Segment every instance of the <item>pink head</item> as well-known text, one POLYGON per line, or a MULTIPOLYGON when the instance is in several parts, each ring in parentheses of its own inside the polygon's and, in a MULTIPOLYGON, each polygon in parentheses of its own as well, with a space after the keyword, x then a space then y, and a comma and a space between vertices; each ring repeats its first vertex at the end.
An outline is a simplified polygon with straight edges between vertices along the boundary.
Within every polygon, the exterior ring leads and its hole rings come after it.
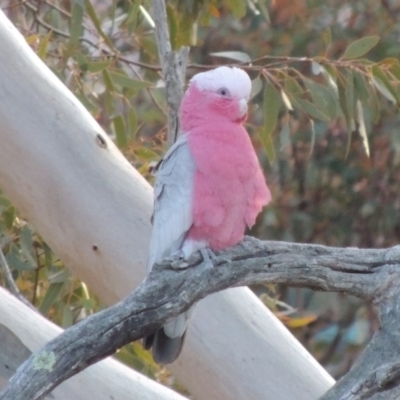
POLYGON ((249 99, 251 88, 251 81, 246 72, 238 68, 222 66, 213 70, 197 74, 191 79, 189 87, 182 101, 180 118, 181 120, 181 129, 186 132, 193 128, 206 123, 207 124, 218 122, 232 122, 240 124, 247 118, 247 103, 249 99))

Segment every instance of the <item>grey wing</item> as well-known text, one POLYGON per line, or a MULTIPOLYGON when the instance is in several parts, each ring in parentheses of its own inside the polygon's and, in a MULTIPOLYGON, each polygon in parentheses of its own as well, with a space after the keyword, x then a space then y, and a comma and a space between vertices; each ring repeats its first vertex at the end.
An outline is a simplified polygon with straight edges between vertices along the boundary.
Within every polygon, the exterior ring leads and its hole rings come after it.
POLYGON ((195 169, 196 167, 188 146, 186 135, 182 135, 166 154, 163 159, 158 165, 156 173, 156 181, 154 189, 154 202, 153 229, 150 247, 150 253, 148 267, 149 271, 155 263, 179 251, 187 234, 193 222, 192 215, 192 201, 195 169))

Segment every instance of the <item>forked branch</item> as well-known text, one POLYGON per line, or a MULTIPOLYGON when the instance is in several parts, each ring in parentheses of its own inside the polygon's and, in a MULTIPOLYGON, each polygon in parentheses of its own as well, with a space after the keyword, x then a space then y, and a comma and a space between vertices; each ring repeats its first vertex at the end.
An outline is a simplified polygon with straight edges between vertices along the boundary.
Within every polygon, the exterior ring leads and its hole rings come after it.
MULTIPOLYGON (((396 313, 400 307, 394 308, 390 301, 400 290, 400 246, 388 249, 331 248, 326 246, 263 241, 247 237, 241 244, 217 254, 212 266, 202 262, 202 256, 196 253, 187 261, 176 259, 167 260, 154 268, 151 273, 135 291, 123 301, 82 321, 48 343, 38 352, 32 355, 18 370, 0 396, 1 400, 12 399, 17 400, 40 399, 62 382, 90 365, 112 354, 122 346, 136 340, 153 331, 168 319, 179 314, 207 295, 230 287, 264 283, 278 283, 321 290, 345 292, 377 303, 382 324, 387 322, 386 313, 396 313)), ((357 380, 335 386, 330 393, 337 387, 342 390, 348 385, 352 388, 377 369, 373 362, 359 369, 360 375, 355 374, 357 380)), ((398 357, 400 352, 393 350, 393 344, 388 342, 388 352, 398 357)), ((379 340, 380 351, 386 345, 379 340)), ((374 338, 366 352, 373 346, 374 338)), ((386 364, 393 361, 385 359, 386 364)))

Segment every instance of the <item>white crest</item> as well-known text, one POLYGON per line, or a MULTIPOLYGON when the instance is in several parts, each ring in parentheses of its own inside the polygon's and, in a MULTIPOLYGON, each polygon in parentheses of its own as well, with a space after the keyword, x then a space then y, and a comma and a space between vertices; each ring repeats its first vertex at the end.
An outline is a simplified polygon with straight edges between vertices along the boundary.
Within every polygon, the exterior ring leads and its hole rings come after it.
POLYGON ((247 73, 243 70, 239 68, 233 67, 222 66, 215 69, 197 74, 191 79, 190 84, 194 83, 200 91, 207 90, 216 92, 221 89, 228 89, 232 97, 239 98, 239 99, 244 98, 248 101, 251 90, 251 81, 247 73))

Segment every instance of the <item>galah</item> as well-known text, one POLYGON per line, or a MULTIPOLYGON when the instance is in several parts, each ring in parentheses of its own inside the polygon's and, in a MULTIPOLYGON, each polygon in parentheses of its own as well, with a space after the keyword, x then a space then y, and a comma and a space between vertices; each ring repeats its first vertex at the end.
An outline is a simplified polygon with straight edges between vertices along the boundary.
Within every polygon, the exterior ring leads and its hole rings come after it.
MULTIPOLYGON (((270 191, 266 184, 259 162, 243 123, 247 117, 247 104, 251 90, 251 81, 246 72, 241 69, 223 66, 209 71, 196 74, 192 79, 182 101, 180 112, 180 136, 157 166, 155 174, 153 230, 150 248, 149 268, 169 256, 180 255, 185 259, 194 252, 202 249, 221 250, 237 244, 243 239, 246 227, 251 227, 262 209, 271 199, 270 191)), ((158 363, 163 364, 173 363, 181 352, 189 319, 193 311, 193 308, 170 320, 154 333, 144 338, 144 348, 152 348, 153 359, 158 363)))

